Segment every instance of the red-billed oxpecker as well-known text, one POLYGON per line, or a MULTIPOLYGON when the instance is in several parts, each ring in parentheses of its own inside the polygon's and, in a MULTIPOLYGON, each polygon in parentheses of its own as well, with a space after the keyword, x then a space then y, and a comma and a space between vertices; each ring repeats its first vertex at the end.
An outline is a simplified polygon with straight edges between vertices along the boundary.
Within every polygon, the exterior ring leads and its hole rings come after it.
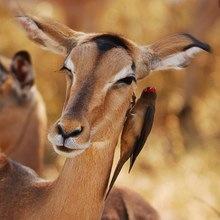
POLYGON ((143 91, 140 97, 135 105, 128 114, 127 118, 124 125, 121 138, 121 149, 120 158, 113 175, 112 179, 110 183, 108 192, 106 196, 107 197, 123 166, 126 161, 130 158, 130 164, 129 173, 132 168, 136 159, 143 147, 150 133, 153 123, 155 110, 156 92, 155 87, 146 87, 143 91))

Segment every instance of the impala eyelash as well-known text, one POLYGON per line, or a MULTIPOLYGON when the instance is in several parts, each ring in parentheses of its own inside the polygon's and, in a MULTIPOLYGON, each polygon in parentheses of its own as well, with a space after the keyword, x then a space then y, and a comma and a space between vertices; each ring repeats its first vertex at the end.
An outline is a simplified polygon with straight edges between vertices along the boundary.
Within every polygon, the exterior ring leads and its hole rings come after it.
POLYGON ((129 76, 124 78, 123 78, 117 81, 116 83, 124 83, 128 85, 130 85, 133 81, 136 82, 136 78, 133 76, 129 76))
POLYGON ((62 66, 59 71, 61 72, 66 71, 70 72, 71 73, 73 72, 68 68, 66 66, 62 66))

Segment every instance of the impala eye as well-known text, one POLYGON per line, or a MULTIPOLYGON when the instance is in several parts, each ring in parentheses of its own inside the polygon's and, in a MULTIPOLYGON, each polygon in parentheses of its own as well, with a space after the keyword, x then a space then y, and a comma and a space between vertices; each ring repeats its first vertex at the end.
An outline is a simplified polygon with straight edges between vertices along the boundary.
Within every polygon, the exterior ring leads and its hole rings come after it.
POLYGON ((131 76, 127 77, 121 79, 117 81, 117 85, 119 83, 123 83, 129 85, 134 81, 136 82, 136 81, 135 77, 131 76))
POLYGON ((73 72, 68 68, 65 66, 64 66, 60 69, 61 73, 63 71, 67 71, 71 73, 73 72))

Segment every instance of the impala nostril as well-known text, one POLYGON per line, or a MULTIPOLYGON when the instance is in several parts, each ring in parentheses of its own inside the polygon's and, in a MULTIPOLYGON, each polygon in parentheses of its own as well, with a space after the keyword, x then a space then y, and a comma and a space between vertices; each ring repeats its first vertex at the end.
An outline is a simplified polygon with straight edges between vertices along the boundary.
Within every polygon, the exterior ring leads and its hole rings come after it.
POLYGON ((63 128, 59 123, 57 126, 58 135, 59 134, 61 134, 63 137, 65 134, 65 132, 63 128))
POLYGON ((63 137, 64 138, 75 137, 79 135, 81 132, 82 134, 83 128, 82 126, 81 126, 72 130, 71 132, 66 132, 62 125, 60 124, 57 125, 57 130, 58 134, 62 135, 63 137))
POLYGON ((72 131, 69 135, 70 137, 74 137, 80 135, 78 134, 82 133, 83 129, 83 127, 79 127, 81 128, 77 128, 72 131))

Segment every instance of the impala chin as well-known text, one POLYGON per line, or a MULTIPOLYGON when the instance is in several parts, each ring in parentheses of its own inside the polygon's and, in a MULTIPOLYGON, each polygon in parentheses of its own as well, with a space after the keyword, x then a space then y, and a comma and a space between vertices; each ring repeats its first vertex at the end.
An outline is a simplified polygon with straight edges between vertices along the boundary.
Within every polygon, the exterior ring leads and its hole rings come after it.
POLYGON ((77 156, 82 153, 89 147, 90 143, 90 141, 88 141, 82 144, 77 143, 75 139, 73 138, 69 138, 65 140, 63 138, 61 135, 57 135, 53 136, 49 134, 48 137, 49 141, 51 142, 54 149, 57 154, 64 156, 68 158, 71 158, 77 156))
POLYGON ((85 148, 84 150, 80 149, 74 149, 70 151, 69 150, 69 149, 64 146, 59 146, 53 145, 53 147, 56 153, 67 158, 71 158, 75 157, 79 155, 85 151, 85 148))

